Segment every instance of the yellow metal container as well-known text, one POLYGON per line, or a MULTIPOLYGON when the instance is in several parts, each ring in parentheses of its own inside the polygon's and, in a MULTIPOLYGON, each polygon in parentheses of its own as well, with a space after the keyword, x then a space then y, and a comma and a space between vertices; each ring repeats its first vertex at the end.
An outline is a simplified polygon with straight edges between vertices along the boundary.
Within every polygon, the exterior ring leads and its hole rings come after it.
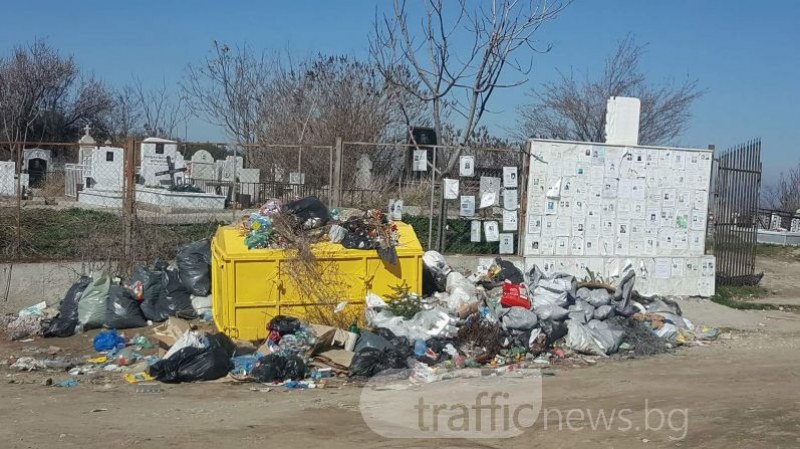
POLYGON ((371 292, 384 297, 394 292, 393 288, 405 285, 414 293, 420 294, 422 289, 422 248, 412 226, 397 221, 399 240, 397 248, 398 262, 395 266, 384 263, 375 250, 346 249, 339 244, 327 242, 315 244, 311 250, 324 272, 320 279, 298 279, 287 271, 296 263, 288 251, 277 249, 260 249, 248 250, 238 228, 229 226, 219 228, 212 241, 212 310, 215 323, 219 330, 231 337, 246 340, 260 340, 267 336, 266 325, 273 316, 280 314, 301 317, 312 315, 316 308, 332 309, 335 303, 347 301, 346 312, 362 312, 367 292, 371 292), (298 286, 297 282, 322 283, 340 296, 321 302, 303 297, 308 290, 307 286, 298 286))

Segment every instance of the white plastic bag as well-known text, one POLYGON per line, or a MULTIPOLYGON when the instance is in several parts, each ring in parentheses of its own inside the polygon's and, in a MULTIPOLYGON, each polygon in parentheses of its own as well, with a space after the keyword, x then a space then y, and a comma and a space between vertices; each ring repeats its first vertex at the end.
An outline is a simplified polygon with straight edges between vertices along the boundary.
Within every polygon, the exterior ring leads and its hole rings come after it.
POLYGON ((172 346, 167 352, 163 358, 163 359, 167 359, 182 349, 188 347, 204 348, 205 346, 199 333, 195 332, 196 331, 187 330, 172 346))
POLYGON ((449 295, 447 299, 448 308, 452 311, 457 310, 460 306, 477 301, 477 290, 475 286, 460 273, 454 271, 448 274, 446 290, 449 295))

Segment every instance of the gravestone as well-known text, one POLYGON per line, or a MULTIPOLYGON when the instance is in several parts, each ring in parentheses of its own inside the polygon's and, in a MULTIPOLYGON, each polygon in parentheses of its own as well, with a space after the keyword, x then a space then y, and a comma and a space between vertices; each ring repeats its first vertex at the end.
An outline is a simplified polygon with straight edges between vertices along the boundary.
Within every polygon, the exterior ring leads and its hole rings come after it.
POLYGON ((240 190, 241 194, 250 196, 250 200, 253 201, 257 200, 256 196, 260 189, 259 182, 260 184, 260 169, 252 168, 242 168, 236 173, 240 183, 240 190))
POLYGON ((93 189, 106 190, 121 191, 123 186, 124 160, 124 149, 116 147, 100 147, 91 153, 89 157, 90 171, 90 176, 94 181, 93 189))
MULTIPOLYGON (((174 168, 179 169, 187 167, 182 155, 177 148, 177 142, 159 138, 146 138, 141 145, 141 169, 140 173, 144 181, 144 186, 168 186, 172 181, 172 177, 167 172, 170 168, 167 162, 167 156, 173 162, 174 168)), ((177 184, 184 184, 185 173, 174 173, 174 182, 177 184)))
POLYGON ((227 182, 232 182, 236 179, 234 178, 239 176, 239 172, 243 169, 243 158, 240 156, 227 156, 225 160, 222 164, 222 172, 221 177, 222 181, 227 182))
POLYGON ((79 153, 78 164, 90 164, 91 155, 97 148, 97 144, 94 138, 90 134, 90 126, 86 125, 84 129, 85 133, 79 141, 79 153))
MULTIPOLYGON (((13 161, 0 161, 0 196, 16 196, 17 187, 16 170, 16 163, 13 161)), ((21 185, 24 190, 28 187, 28 175, 23 173, 21 176, 21 185)))
POLYGON ((372 188, 372 175, 371 171, 373 168, 373 164, 368 154, 365 153, 361 155, 356 164, 357 170, 355 177, 355 185, 357 189, 367 190, 372 188))
POLYGON ((209 152, 205 150, 198 150, 192 155, 189 169, 191 178, 197 180, 217 180, 219 177, 219 172, 216 168, 215 160, 209 152))

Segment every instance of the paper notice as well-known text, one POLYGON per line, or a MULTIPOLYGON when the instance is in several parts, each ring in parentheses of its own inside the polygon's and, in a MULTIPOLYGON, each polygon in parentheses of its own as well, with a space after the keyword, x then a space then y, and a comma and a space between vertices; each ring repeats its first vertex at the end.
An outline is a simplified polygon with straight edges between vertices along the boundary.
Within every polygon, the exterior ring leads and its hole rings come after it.
POLYGON ((668 258, 656 258, 655 263, 654 274, 654 278, 659 279, 669 279, 670 277, 672 265, 672 260, 668 258))
POLYGON ((470 241, 476 243, 481 242, 481 228, 482 226, 481 222, 477 220, 471 221, 470 237, 470 241))
POLYGON ((512 211, 504 210, 502 216, 503 214, 503 231, 516 231, 518 228, 518 218, 517 211, 512 211))
POLYGON ((503 205, 504 209, 509 210, 517 210, 518 206, 518 189, 505 189, 503 192, 503 205))
POLYGON ((459 179, 452 179, 444 178, 444 199, 458 199, 459 193, 459 179))
POLYGON ((571 245, 570 252, 571 255, 584 255, 584 239, 581 237, 573 237, 571 241, 571 245))
POLYGON ((422 150, 414 150, 413 155, 413 171, 427 171, 427 150, 421 149, 422 150))
POLYGON ((474 176, 474 166, 475 168, 474 160, 474 156, 470 156, 466 155, 467 156, 461 156, 459 162, 460 162, 459 167, 459 175, 462 177, 470 177, 474 176))
POLYGON ((546 195, 547 199, 559 199, 561 194, 561 187, 562 179, 558 178, 557 180, 550 184, 547 190, 546 195))
POLYGON ((487 242, 495 242, 499 241, 499 225, 497 221, 485 221, 484 224, 484 232, 487 242))
POLYGON ((692 220, 691 227, 692 231, 703 231, 706 227, 706 211, 702 210, 692 210, 692 220))
POLYGON ((482 209, 489 207, 497 203, 496 192, 481 192, 481 196, 479 208, 482 209))
POLYGON ((517 188, 518 186, 517 171, 517 167, 503 167, 503 186, 506 188, 517 188))
POLYGON ((460 207, 460 216, 465 217, 471 217, 475 215, 475 196, 461 196, 460 207))
POLYGON ((569 237, 556 237, 556 242, 555 255, 569 255, 569 237))
POLYGON ((514 254, 514 249, 513 234, 508 233, 504 233, 499 235, 499 254, 514 254))

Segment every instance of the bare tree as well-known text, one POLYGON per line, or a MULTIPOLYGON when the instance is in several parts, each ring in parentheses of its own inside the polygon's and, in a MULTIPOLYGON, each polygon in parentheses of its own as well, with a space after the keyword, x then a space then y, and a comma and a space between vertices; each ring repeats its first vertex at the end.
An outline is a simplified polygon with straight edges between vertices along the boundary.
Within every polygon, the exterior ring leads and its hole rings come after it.
MULTIPOLYGON (((474 131, 487 111, 491 97, 496 89, 519 86, 526 81, 525 77, 530 71, 530 64, 522 63, 516 58, 526 56, 525 52, 547 51, 550 47, 539 48, 534 38, 541 26, 562 11, 570 1, 520 0, 495 0, 472 9, 463 1, 447 2, 447 9, 443 0, 422 0, 423 9, 420 28, 414 31, 410 28, 417 18, 410 17, 404 0, 395 0, 392 14, 376 19, 370 46, 371 54, 388 83, 405 90, 430 106, 434 128, 439 138, 453 144, 466 145, 473 137, 474 131), (464 123, 458 136, 445 136, 445 115, 448 108, 462 117, 464 123), (404 79, 393 75, 397 66, 408 66, 412 75, 404 79), (502 76, 510 70, 520 73, 520 79, 507 81, 502 76)), ((453 154, 443 172, 452 170, 458 159, 459 154, 453 154)))
POLYGON ((223 128, 230 138, 239 143, 256 143, 259 115, 271 71, 269 63, 264 54, 254 55, 247 45, 233 49, 214 40, 211 54, 198 64, 188 66, 187 73, 182 84, 184 95, 194 113, 205 118, 208 122, 223 128))
POLYGON ((121 141, 128 137, 135 136, 142 137, 142 113, 141 104, 138 100, 138 96, 135 90, 132 86, 124 86, 113 94, 114 103, 108 117, 107 126, 111 138, 121 141))
POLYGON ((133 97, 136 101, 143 121, 142 126, 145 134, 152 137, 175 138, 178 126, 184 123, 188 116, 183 98, 175 98, 170 95, 166 82, 162 81, 160 86, 149 88, 145 87, 142 81, 136 78, 132 87, 133 97))
POLYGON ((775 183, 765 186, 762 191, 761 202, 762 207, 793 213, 796 213, 800 208, 800 163, 785 172, 783 172, 775 183))
POLYGON ((573 72, 561 73, 557 80, 545 83, 539 88, 532 91, 533 103, 520 108, 519 112, 521 117, 517 133, 519 138, 541 137, 580 141, 605 142, 606 101, 613 96, 628 96, 640 98, 641 104, 639 140, 641 144, 669 144, 685 130, 691 117, 691 106, 704 92, 698 88, 698 81, 689 79, 679 84, 668 81, 660 84, 650 83, 638 66, 646 46, 637 44, 632 36, 628 36, 619 42, 615 53, 606 60, 604 71, 595 79, 588 72, 579 78, 573 72))

